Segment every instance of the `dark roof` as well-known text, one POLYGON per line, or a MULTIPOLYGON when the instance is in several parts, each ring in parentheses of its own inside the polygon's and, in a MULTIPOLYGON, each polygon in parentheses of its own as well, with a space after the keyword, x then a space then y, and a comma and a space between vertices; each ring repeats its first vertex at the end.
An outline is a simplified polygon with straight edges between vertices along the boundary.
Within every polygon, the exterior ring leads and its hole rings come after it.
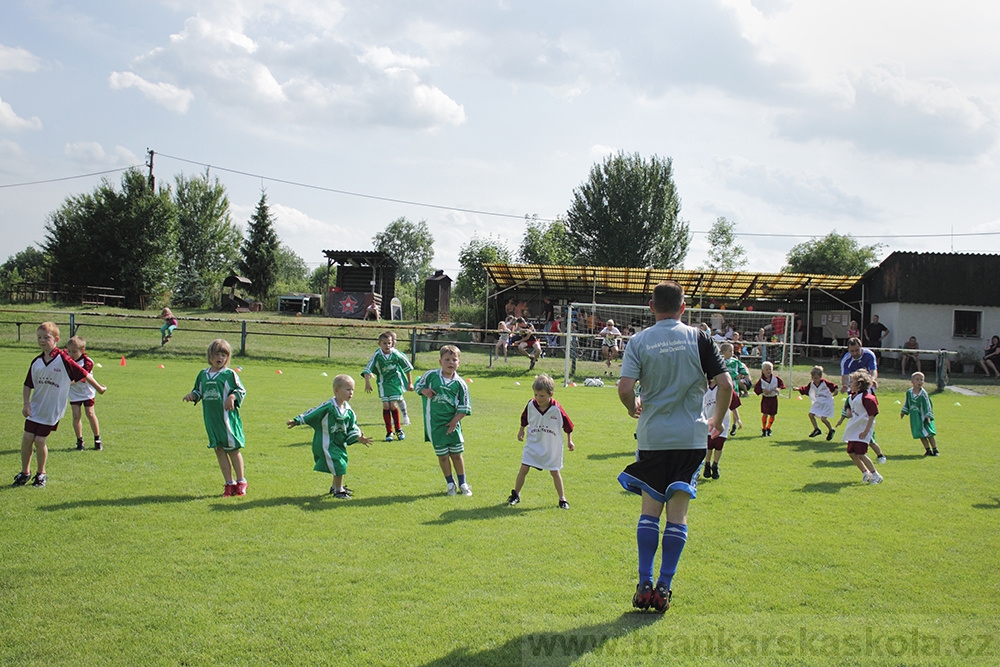
POLYGON ((396 260, 386 253, 379 251, 357 251, 335 250, 324 250, 323 252, 327 259, 339 265, 345 265, 379 267, 398 267, 396 260))
POLYGON ((540 265, 521 265, 492 263, 483 266, 496 289, 501 290, 515 287, 519 290, 553 293, 590 293, 596 291, 602 294, 614 293, 647 296, 655 285, 665 280, 674 280, 680 284, 688 298, 713 298, 731 300, 764 299, 788 299, 803 295, 808 288, 819 288, 831 293, 847 293, 859 280, 861 276, 841 276, 814 274, 700 271, 578 266, 540 265))
POLYGON ((861 280, 866 289, 866 300, 873 303, 907 303, 993 307, 1000 306, 1000 254, 893 252, 877 266, 865 273, 861 280))
POLYGON ((223 283, 223 287, 242 286, 248 286, 252 285, 252 281, 247 278, 233 274, 232 274, 226 278, 223 283))

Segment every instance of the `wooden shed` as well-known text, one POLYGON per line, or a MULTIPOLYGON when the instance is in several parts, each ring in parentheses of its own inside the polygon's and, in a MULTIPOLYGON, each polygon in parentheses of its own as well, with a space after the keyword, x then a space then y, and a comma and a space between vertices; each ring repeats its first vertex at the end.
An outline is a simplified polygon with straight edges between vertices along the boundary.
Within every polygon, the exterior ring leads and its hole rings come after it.
POLYGON ((390 302, 394 296, 397 262, 386 253, 374 251, 323 250, 327 261, 327 288, 324 298, 324 312, 329 317, 364 318, 369 306, 374 306, 384 320, 391 317, 390 302))

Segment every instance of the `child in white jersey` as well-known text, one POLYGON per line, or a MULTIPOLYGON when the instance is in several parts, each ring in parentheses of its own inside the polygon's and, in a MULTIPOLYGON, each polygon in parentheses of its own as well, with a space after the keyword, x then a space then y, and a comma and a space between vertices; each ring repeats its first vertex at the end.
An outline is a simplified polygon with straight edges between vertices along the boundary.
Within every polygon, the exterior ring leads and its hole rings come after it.
POLYGON ((33 450, 37 455, 37 470, 31 486, 46 487, 47 436, 57 429, 59 422, 65 413, 71 383, 75 381, 86 382, 102 395, 107 389, 101 385, 63 350, 58 349, 59 329, 54 322, 44 322, 36 329, 37 341, 42 353, 33 359, 24 382, 22 415, 26 418, 21 446, 22 471, 14 477, 13 486, 23 486, 31 479, 30 468, 33 450))
POLYGON ((566 433, 566 446, 572 452, 575 448, 572 438, 573 424, 561 405, 553 399, 555 383, 550 376, 543 374, 536 377, 532 385, 534 399, 527 404, 521 416, 521 424, 517 436, 519 441, 525 442, 520 469, 507 503, 512 506, 520 503, 520 492, 531 468, 550 471, 559 498, 558 505, 559 509, 569 509, 564 490, 563 482, 560 471, 563 465, 562 432, 566 433))
MULTIPOLYGON (((84 382, 73 382, 70 387, 69 399, 72 412, 73 426, 77 441, 76 450, 84 450, 82 423, 82 412, 86 415, 94 437, 94 450, 103 450, 103 445, 100 433, 99 421, 96 416, 94 399, 96 392, 94 388, 84 382)), ((70 356, 88 373, 92 373, 94 362, 86 353, 86 342, 81 336, 73 336, 67 343, 66 349, 70 356)))

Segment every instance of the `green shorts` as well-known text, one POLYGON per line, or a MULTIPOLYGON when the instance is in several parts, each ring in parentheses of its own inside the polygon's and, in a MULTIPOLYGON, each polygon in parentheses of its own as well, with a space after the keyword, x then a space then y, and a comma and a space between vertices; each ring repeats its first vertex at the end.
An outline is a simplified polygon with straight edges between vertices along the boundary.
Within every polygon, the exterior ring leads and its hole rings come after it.
POLYGON ((449 455, 450 454, 461 454, 464 450, 464 446, 462 442, 456 443, 440 444, 432 443, 435 454, 440 457, 449 455))

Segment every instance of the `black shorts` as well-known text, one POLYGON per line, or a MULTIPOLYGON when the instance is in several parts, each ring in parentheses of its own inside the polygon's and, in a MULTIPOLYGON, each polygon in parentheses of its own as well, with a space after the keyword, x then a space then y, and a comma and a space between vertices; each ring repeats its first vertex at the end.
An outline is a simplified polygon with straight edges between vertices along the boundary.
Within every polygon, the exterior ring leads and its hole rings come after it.
POLYGON ((47 437, 52 432, 56 431, 58 426, 58 422, 54 425, 44 425, 29 419, 25 421, 24 427, 24 431, 39 437, 47 437))
POLYGON ((666 502, 675 491, 683 491, 692 498, 696 497, 697 478, 701 464, 707 452, 706 448, 694 449, 666 450, 638 450, 636 462, 628 466, 618 477, 618 481, 627 491, 640 495, 644 492, 659 502, 666 502))

